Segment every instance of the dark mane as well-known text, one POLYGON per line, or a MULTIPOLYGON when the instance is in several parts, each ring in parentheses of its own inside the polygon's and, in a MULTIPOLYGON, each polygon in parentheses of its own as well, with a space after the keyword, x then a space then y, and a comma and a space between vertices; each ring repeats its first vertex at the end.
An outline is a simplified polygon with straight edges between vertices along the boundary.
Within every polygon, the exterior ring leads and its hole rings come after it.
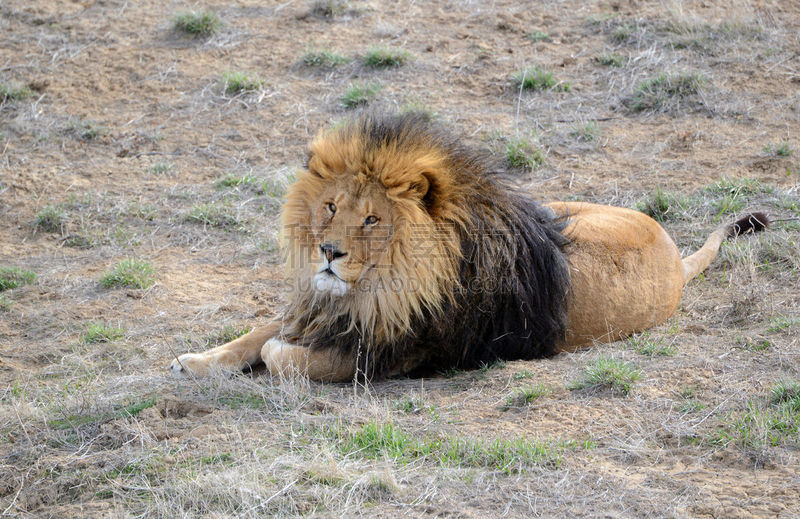
POLYGON ((349 138, 363 141, 363 153, 375 154, 391 148, 415 154, 431 150, 445 157, 448 179, 433 178, 425 205, 436 224, 455 226, 461 250, 456 283, 441 289, 447 292, 439 309, 429 309, 414 318, 411 331, 388 343, 383 343, 344 314, 320 327, 314 324, 315 316, 332 310, 335 301, 326 299, 299 301, 288 312, 286 338, 292 342, 323 350, 330 349, 355 363, 360 373, 369 378, 380 378, 400 374, 412 374, 454 368, 470 368, 499 359, 527 359, 552 355, 558 342, 564 339, 567 323, 567 301, 570 285, 568 266, 563 250, 569 242, 562 233, 566 224, 547 209, 505 183, 502 170, 487 155, 467 147, 422 114, 383 115, 372 112, 360 117, 340 131, 349 138))

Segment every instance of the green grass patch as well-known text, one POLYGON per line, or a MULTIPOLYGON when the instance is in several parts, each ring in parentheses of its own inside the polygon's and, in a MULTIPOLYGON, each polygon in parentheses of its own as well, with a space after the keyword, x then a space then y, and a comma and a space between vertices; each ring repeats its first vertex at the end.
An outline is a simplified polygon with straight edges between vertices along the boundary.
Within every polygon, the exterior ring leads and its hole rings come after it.
POLYGON ((682 403, 680 408, 682 413, 687 414, 697 412, 707 407, 707 405, 701 401, 696 399, 685 399, 682 403))
POLYGON ((241 176, 229 174, 216 181, 215 185, 218 189, 233 188, 256 183, 258 178, 250 174, 246 174, 241 176))
POLYGON ((573 127, 569 132, 569 136, 579 141, 588 142, 592 142, 598 139, 601 133, 598 124, 593 121, 589 121, 581 125, 573 127))
POLYGON ((665 345, 663 337, 654 337, 647 331, 630 336, 627 340, 628 344, 636 350, 640 354, 648 356, 671 356, 675 354, 676 348, 671 345, 665 345))
POLYGON ((489 363, 481 362, 479 365, 479 371, 484 374, 491 370, 496 370, 505 368, 506 364, 507 364, 505 360, 501 359, 497 359, 489 363))
POLYGON ((0 291, 10 290, 26 284, 31 284, 35 281, 35 276, 34 272, 25 270, 15 267, 0 267, 0 291))
POLYGON ((222 78, 225 93, 229 95, 235 95, 245 92, 249 92, 258 90, 264 85, 264 81, 262 79, 249 76, 245 73, 240 71, 230 71, 223 73, 222 78))
POLYGON ((523 370, 513 374, 512 378, 515 380, 520 380, 528 378, 532 378, 534 375, 534 373, 526 369, 523 369, 523 370))
POLYGON ((782 142, 769 144, 764 147, 764 153, 771 156, 778 157, 787 157, 791 156, 794 152, 790 145, 788 141, 780 141, 782 142))
POLYGON ((394 68, 402 66, 411 58, 411 54, 402 49, 382 47, 373 47, 368 50, 363 59, 363 65, 373 68, 394 68))
POLYGON ((566 385, 569 390, 592 389, 608 389, 615 393, 628 395, 632 389, 633 383, 641 378, 641 371, 632 364, 606 357, 601 357, 584 369, 583 377, 566 385))
POLYGON ((368 105, 377 95, 381 88, 380 84, 374 83, 351 83, 346 90, 340 100, 344 107, 350 109, 368 105))
POLYGON ((125 330, 121 328, 99 323, 90 322, 87 325, 81 339, 84 344, 92 344, 102 342, 110 342, 122 338, 124 335, 125 330))
POLYGON ((721 195, 729 194, 737 197, 758 195, 763 194, 770 194, 774 192, 774 188, 761 182, 760 180, 751 178, 730 178, 724 177, 704 188, 706 191, 712 194, 721 195))
POLYGON ((800 248, 800 240, 795 233, 770 232, 759 234, 748 239, 730 240, 722 244, 719 256, 721 265, 754 265, 757 270, 776 278, 796 275, 800 268, 800 256, 797 252, 800 248))
POLYGON ((770 404, 774 406, 788 405, 791 410, 795 412, 800 412, 800 382, 796 381, 781 381, 776 384, 771 391, 771 395, 770 404))
POLYGON ((80 139, 86 141, 93 141, 98 137, 107 133, 107 129, 95 121, 91 120, 72 120, 69 127, 69 131, 80 139))
POLYGON ((723 216, 728 215, 735 214, 741 211, 746 207, 748 199, 757 195, 770 194, 774 192, 774 188, 762 183, 757 179, 743 178, 735 179, 723 178, 704 189, 713 196, 712 205, 718 219, 723 216))
POLYGON ((230 229, 238 227, 242 224, 236 217, 231 214, 229 208, 214 202, 200 204, 194 205, 185 217, 186 222, 199 223, 207 226, 230 229))
POLYGON ((100 281, 103 287, 108 288, 126 287, 127 288, 146 289, 153 285, 155 281, 153 277, 154 271, 150 263, 133 257, 123 259, 109 271, 105 272, 100 281))
POLYGON ((420 459, 432 459, 445 466, 497 469, 507 474, 524 473, 527 467, 536 466, 547 466, 556 467, 560 464, 561 456, 564 446, 553 442, 531 441, 523 438, 517 439, 498 439, 491 441, 448 436, 441 438, 416 438, 408 434, 391 422, 385 423, 368 422, 359 429, 351 431, 340 428, 328 433, 337 441, 339 449, 345 454, 375 459, 390 459, 403 464, 420 459))
POLYGON ((632 96, 626 99, 625 103, 628 108, 635 112, 651 111, 658 112, 676 111, 682 108, 695 106, 700 103, 699 97, 702 87, 707 81, 702 75, 695 73, 676 73, 672 74, 662 73, 655 77, 642 81, 635 90, 632 96))
POLYGON ((173 25, 176 30, 195 36, 207 37, 213 35, 222 27, 222 23, 219 17, 212 11, 204 10, 196 12, 186 12, 177 14, 173 19, 173 25))
POLYGON ((309 13, 315 16, 329 19, 346 14, 348 10, 348 2, 345 0, 314 0, 311 5, 309 13))
POLYGON ((683 215, 688 206, 688 201, 682 197, 672 193, 664 191, 658 186, 648 197, 636 203, 636 209, 648 215, 657 221, 662 222, 670 221, 678 219, 683 215))
POLYGON ((800 445, 800 382, 794 381, 780 381, 772 388, 770 396, 766 401, 753 400, 748 401, 745 411, 739 416, 730 418, 723 424, 712 442, 725 445, 730 442, 734 442, 744 447, 758 449, 783 445, 800 445))
POLYGON ((548 41, 550 38, 549 33, 538 30, 534 30, 526 36, 527 39, 533 42, 548 41))
POLYGON ((286 194, 287 188, 286 184, 277 180, 271 179, 263 179, 260 184, 260 193, 271 198, 275 198, 277 199, 282 198, 286 194))
POLYGON ((48 205, 37 213, 36 222, 36 226, 47 232, 59 232, 61 231, 66 218, 64 211, 56 206, 48 205))
POLYGON ((22 87, 15 87, 8 85, 4 85, 0 84, 0 104, 8 101, 12 101, 21 100, 26 98, 32 95, 32 92, 26 88, 22 87))
POLYGON ((134 417, 144 410, 157 405, 157 397, 138 398, 126 404, 112 406, 112 410, 94 413, 78 413, 68 414, 62 413, 62 417, 48 420, 48 425, 56 429, 73 429, 83 425, 100 422, 105 422, 116 419, 121 419, 134 417))
POLYGON ((599 55, 594 58, 597 63, 601 65, 609 67, 620 68, 624 66, 627 59, 622 55, 614 53, 605 53, 599 55))
POLYGON ((509 140, 506 145, 505 153, 507 163, 514 168, 527 169, 532 171, 544 163, 544 154, 535 144, 532 140, 522 137, 516 137, 509 140))
POLYGON ((172 174, 175 169, 173 164, 166 162, 157 162, 148 167, 147 172, 151 174, 161 175, 165 175, 172 174))
POLYGON ((538 399, 548 395, 551 393, 551 389, 541 384, 538 384, 530 386, 526 386, 516 390, 513 394, 507 397, 506 402, 506 407, 520 407, 529 404, 538 399))
POLYGON ((800 326, 800 317, 794 316, 776 316, 771 318, 766 331, 770 333, 777 333, 787 329, 800 326))
POLYGON ((518 88, 524 90, 534 90, 534 91, 551 89, 559 91, 568 91, 571 85, 567 82, 561 82, 555 78, 552 72, 536 66, 532 66, 517 72, 512 77, 512 82, 518 88))
POLYGON ((309 49, 303 54, 302 59, 303 64, 309 67, 331 68, 348 63, 350 58, 326 49, 320 50, 309 49))
POLYGON ((225 325, 222 329, 207 335, 203 337, 204 346, 208 348, 230 342, 250 332, 252 328, 250 327, 238 327, 234 325, 225 325))
POLYGON ((611 30, 609 36, 612 42, 619 44, 625 43, 633 40, 638 31, 636 26, 627 23, 618 25, 611 30))
POLYGON ((772 342, 761 337, 738 336, 736 341, 738 346, 742 349, 753 352, 762 352, 772 347, 772 342))

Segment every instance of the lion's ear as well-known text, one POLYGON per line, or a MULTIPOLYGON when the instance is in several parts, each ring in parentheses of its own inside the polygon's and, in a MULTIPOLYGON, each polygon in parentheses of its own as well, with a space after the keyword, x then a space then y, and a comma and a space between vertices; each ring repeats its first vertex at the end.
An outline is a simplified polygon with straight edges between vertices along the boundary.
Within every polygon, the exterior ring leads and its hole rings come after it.
POLYGON ((434 215, 439 205, 440 192, 440 187, 438 182, 436 172, 425 172, 420 174, 418 178, 409 184, 409 190, 415 198, 421 201, 429 214, 434 215))

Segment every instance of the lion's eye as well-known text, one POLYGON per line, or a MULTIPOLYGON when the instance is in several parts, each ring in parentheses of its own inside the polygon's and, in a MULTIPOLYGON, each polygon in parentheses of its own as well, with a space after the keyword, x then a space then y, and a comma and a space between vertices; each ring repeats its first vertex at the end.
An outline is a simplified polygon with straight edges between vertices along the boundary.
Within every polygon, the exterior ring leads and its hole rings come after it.
POLYGON ((364 225, 366 226, 375 225, 379 220, 379 218, 373 215, 369 215, 371 216, 366 217, 364 221, 364 225))
POLYGON ((337 208, 335 204, 333 203, 328 203, 327 206, 328 210, 333 214, 336 212, 337 208))

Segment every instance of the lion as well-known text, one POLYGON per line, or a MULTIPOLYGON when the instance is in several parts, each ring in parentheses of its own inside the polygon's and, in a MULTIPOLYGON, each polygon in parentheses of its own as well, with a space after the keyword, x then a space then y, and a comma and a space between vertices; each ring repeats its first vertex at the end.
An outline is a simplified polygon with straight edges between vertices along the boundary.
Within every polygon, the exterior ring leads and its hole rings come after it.
POLYGON ((185 353, 171 362, 170 370, 204 375, 217 368, 240 370, 263 362, 272 375, 300 374, 319 381, 340 382, 359 377, 372 380, 400 376, 418 376, 454 368, 467 370, 492 361, 541 358, 597 343, 615 341, 664 322, 676 312, 684 285, 710 265, 726 237, 762 230, 769 222, 760 212, 715 230, 700 249, 683 259, 667 232, 649 216, 635 210, 581 202, 538 203, 509 183, 486 154, 464 146, 461 141, 419 113, 389 114, 366 112, 340 127, 319 134, 310 144, 307 163, 289 190, 281 213, 282 241, 291 288, 285 308, 277 319, 233 341, 202 353, 185 353))

